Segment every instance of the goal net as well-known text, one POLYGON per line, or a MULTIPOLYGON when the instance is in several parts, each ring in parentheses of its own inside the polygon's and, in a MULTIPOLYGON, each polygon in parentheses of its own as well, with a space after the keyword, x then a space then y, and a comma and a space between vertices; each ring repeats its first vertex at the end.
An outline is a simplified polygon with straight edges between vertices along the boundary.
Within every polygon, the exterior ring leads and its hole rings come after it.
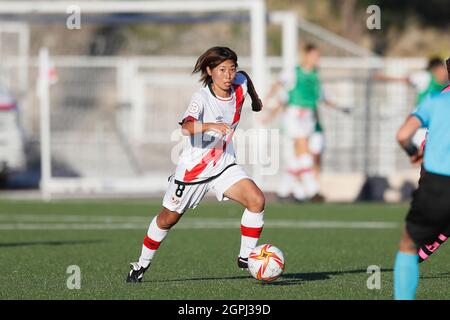
MULTIPOLYGON (((191 73, 197 57, 208 48, 217 45, 229 46, 239 54, 239 67, 250 73, 261 96, 283 71, 298 63, 297 46, 312 40, 323 51, 320 66, 322 84, 328 99, 340 106, 350 108, 352 112, 348 114, 318 106, 326 143, 322 159, 323 185, 327 198, 338 201, 352 200, 366 175, 385 176, 397 174, 410 166, 394 141, 395 131, 414 103, 414 91, 402 84, 375 83, 370 77, 375 69, 394 75, 406 75, 425 66, 425 59, 382 59, 317 26, 295 17, 292 12, 266 12, 264 1, 121 1, 113 2, 89 1, 67 2, 28 1, 0 2, 0 14, 12 15, 30 30, 29 56, 39 58, 13 65, 20 70, 24 64, 28 72, 22 74, 22 86, 27 93, 22 109, 29 137, 39 139, 42 172, 41 187, 45 198, 74 195, 162 194, 167 187, 167 179, 174 171, 182 145, 182 139, 178 123, 193 93, 201 87, 197 76, 191 73), (280 39, 269 44, 270 52, 266 53, 266 39, 280 39), (356 181, 350 191, 347 183, 351 181, 356 181)), ((292 147, 283 135, 281 116, 266 127, 261 127, 261 114, 252 114, 247 100, 235 140, 238 161, 266 193, 277 189, 286 154, 292 147)), ((21 75, 9 69, 10 80, 21 75)))
MULTIPOLYGON (((51 3, 34 5, 33 15, 40 14, 39 19, 52 19, 58 23, 46 27, 47 31, 41 30, 42 50, 37 64, 39 71, 39 92, 42 171, 41 187, 46 198, 59 195, 141 193, 159 193, 165 190, 168 176, 173 173, 183 141, 178 123, 193 93, 201 87, 197 75, 191 75, 196 57, 208 48, 218 44, 231 47, 238 52, 240 66, 250 72, 257 88, 264 88, 265 44, 265 6, 263 0, 243 1, 163 1, 103 3, 99 2, 78 2, 79 8, 72 13, 64 15, 69 5, 51 3), (80 29, 69 29, 60 23, 78 11, 80 15, 80 29)), ((255 122, 249 111, 242 119, 240 128, 245 129, 252 128, 255 122)), ((256 166, 246 166, 251 174, 256 166)))

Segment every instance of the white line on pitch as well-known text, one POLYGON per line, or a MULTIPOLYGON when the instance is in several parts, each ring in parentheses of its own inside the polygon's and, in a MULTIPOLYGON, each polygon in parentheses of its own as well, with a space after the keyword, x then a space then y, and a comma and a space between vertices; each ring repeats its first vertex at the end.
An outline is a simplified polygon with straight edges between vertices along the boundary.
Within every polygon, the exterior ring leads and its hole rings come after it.
POLYGON ((23 222, 100 222, 104 223, 123 222, 137 222, 135 223, 144 222, 149 223, 154 215, 149 215, 149 217, 139 216, 102 216, 80 215, 52 214, 51 215, 47 214, 0 214, 0 221, 6 221, 10 222, 14 221, 23 222))
MULTIPOLYGON (((383 222, 329 221, 306 221, 284 220, 267 220, 264 228, 295 229, 387 229, 391 229, 399 227, 397 223, 383 222)), ((33 223, 6 223, 0 225, 0 230, 94 230, 133 229, 142 230, 147 228, 147 223, 55 223, 51 224, 33 223)), ((239 219, 186 219, 174 227, 177 229, 219 229, 240 228, 240 223, 239 219)))

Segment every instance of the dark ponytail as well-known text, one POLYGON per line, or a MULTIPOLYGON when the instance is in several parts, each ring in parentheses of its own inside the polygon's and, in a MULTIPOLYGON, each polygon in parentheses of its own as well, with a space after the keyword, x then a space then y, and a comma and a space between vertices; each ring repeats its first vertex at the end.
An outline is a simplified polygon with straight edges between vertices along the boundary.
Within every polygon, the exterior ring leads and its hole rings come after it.
POLYGON ((203 82, 203 85, 206 86, 212 83, 212 78, 208 75, 207 70, 208 66, 211 70, 213 69, 223 62, 227 60, 231 60, 235 63, 237 68, 237 61, 238 59, 236 53, 228 47, 221 47, 217 46, 209 49, 205 52, 198 58, 192 73, 202 72, 201 73, 200 81, 203 82))

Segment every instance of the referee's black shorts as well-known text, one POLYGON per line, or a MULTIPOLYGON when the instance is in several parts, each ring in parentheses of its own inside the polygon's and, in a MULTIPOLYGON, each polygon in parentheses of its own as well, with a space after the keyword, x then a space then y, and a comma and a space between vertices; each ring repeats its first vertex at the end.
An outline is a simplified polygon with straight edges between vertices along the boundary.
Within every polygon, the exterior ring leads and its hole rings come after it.
POLYGON ((406 217, 406 227, 409 234, 415 243, 420 246, 434 242, 440 233, 448 233, 450 229, 450 176, 438 175, 422 170, 420 179, 418 189, 414 191, 410 209, 406 217))

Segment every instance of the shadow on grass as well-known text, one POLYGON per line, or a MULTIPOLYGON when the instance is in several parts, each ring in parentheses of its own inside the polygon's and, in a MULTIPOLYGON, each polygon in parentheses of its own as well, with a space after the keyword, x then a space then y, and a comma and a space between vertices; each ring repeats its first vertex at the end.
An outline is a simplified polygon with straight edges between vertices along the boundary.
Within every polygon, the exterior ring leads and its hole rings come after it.
POLYGON ((101 240, 71 240, 63 241, 59 240, 57 241, 41 241, 23 242, 19 242, 1 243, 0 241, 0 248, 13 247, 23 247, 27 246, 46 245, 53 246, 68 245, 85 244, 102 243, 107 241, 101 240))
POLYGON ((250 279, 251 275, 249 273, 248 275, 240 276, 219 277, 204 277, 190 278, 170 279, 166 279, 156 280, 158 279, 145 281, 142 282, 146 283, 144 282, 153 283, 166 283, 175 282, 196 281, 201 281, 222 280, 237 280, 250 279))
MULTIPOLYGON (((336 276, 348 274, 366 274, 369 276, 366 269, 358 269, 356 270, 333 271, 325 272, 298 273, 285 274, 277 281, 271 282, 264 284, 267 285, 281 286, 294 285, 300 285, 305 282, 310 281, 316 281, 327 280, 331 278, 332 276, 336 276)), ((381 272, 388 272, 393 271, 392 269, 381 269, 381 272)))
POLYGON ((433 276, 420 276, 420 279, 449 279, 450 277, 450 272, 445 272, 447 273, 443 273, 433 276))
MULTIPOLYGON (((332 276, 336 276, 348 274, 367 274, 367 269, 358 269, 356 270, 333 271, 325 272, 297 273, 291 273, 285 274, 279 279, 275 281, 261 284, 265 286, 279 286, 300 285, 308 281, 329 280, 332 276)), ((175 279, 153 280, 144 281, 142 282, 165 283, 175 282, 196 281, 224 280, 236 280, 251 279, 251 277, 248 273, 248 275, 239 276, 219 277, 207 277, 189 278, 175 279)), ((394 271, 391 269, 382 269, 381 272, 389 272, 394 271)))

